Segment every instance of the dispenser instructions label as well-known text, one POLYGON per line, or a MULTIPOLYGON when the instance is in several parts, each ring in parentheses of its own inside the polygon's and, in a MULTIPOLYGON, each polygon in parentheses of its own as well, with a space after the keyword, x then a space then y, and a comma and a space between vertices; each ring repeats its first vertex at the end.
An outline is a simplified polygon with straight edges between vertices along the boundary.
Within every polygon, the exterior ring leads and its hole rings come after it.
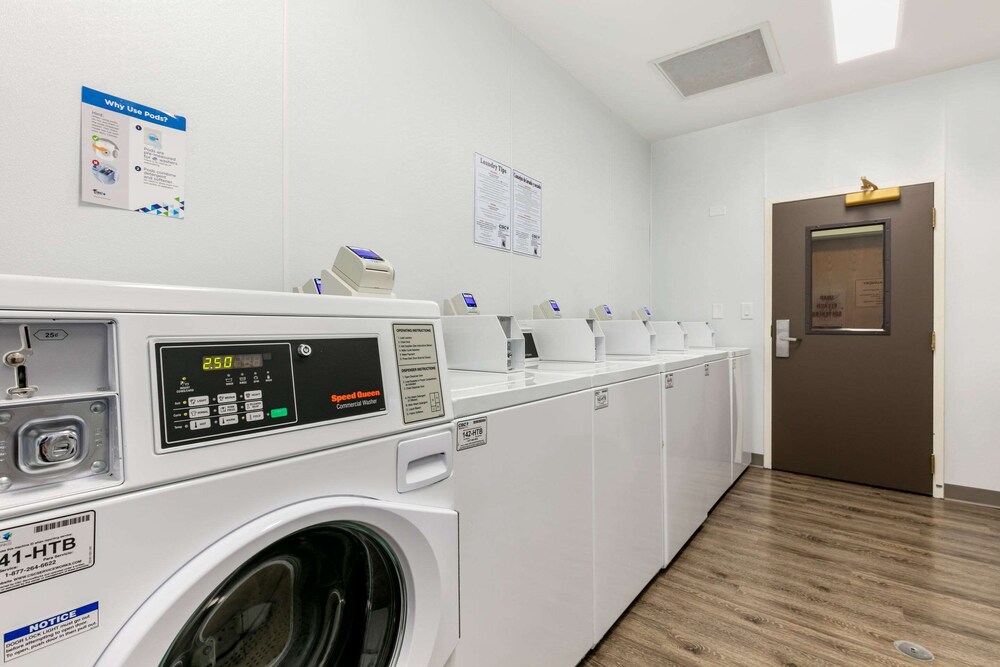
POLYGON ((511 169, 497 161, 477 153, 475 153, 475 187, 474 240, 475 244, 507 252, 511 250, 511 169))
POLYGON ((459 451, 487 444, 487 416, 477 418, 459 421, 456 425, 457 451, 459 451))
POLYGON ((93 511, 80 513, 17 526, 0 526, 0 594, 91 567, 95 561, 95 537, 96 515, 93 511))
POLYGON ((542 255, 542 183, 516 170, 513 173, 513 253, 541 259, 542 255))
POLYGON ((433 325, 429 324, 394 324, 393 328, 404 423, 408 424, 444 416, 445 412, 444 408, 440 374, 433 325))
POLYGON ((95 602, 41 619, 19 628, 4 633, 4 663, 50 646, 58 642, 99 627, 99 602, 95 602))
POLYGON ((83 86, 81 114, 81 198, 84 202, 177 219, 184 218, 185 201, 184 197, 186 117, 171 114, 83 86))

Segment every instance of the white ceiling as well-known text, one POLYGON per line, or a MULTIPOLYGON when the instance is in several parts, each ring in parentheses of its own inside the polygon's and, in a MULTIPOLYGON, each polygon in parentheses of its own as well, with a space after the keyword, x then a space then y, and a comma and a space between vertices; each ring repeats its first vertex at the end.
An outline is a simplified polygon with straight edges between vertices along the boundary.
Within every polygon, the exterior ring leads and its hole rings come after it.
POLYGON ((1000 57, 1000 0, 902 0, 901 26, 896 50, 836 65, 830 0, 487 0, 494 8, 649 140, 656 140, 860 90, 1000 57), (785 72, 683 99, 649 62, 664 56, 744 31, 769 21, 785 72))

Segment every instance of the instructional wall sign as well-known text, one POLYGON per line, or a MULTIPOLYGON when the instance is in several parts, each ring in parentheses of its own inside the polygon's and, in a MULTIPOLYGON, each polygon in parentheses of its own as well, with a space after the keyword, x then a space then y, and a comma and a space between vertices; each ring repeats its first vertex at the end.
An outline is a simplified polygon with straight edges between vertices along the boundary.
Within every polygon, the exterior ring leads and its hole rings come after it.
POLYGON ((186 117, 171 114, 83 86, 81 115, 81 198, 85 202, 179 219, 184 217, 184 186, 186 117))
POLYGON ((513 252, 540 259, 542 246, 542 183, 518 171, 513 171, 513 191, 514 195, 513 218, 513 252))
POLYGON ((511 245, 511 169, 497 161, 477 153, 475 153, 475 193, 474 238, 475 244, 509 252, 511 245))

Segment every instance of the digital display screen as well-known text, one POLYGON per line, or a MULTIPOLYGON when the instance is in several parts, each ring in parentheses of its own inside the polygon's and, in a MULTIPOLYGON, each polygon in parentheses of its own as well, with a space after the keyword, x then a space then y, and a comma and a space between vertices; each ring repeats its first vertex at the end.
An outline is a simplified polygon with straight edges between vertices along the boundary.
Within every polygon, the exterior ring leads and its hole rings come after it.
POLYGON ((606 313, 606 314, 611 315, 611 310, 609 306, 607 305, 605 305, 603 306, 606 313))
POLYGON ((553 311, 557 312, 561 311, 558 305, 555 300, 550 300, 549 302, 553 310, 553 311))
POLYGON ((256 354, 235 354, 206 356, 202 357, 202 371, 208 371, 235 370, 259 368, 263 367, 264 356, 261 352, 256 354))
POLYGON ((385 261, 376 253, 369 249, 348 246, 348 248, 358 256, 363 259, 379 261, 385 261))
POLYGON ((651 312, 649 308, 647 307, 644 308, 646 314, 649 316, 651 316, 651 312))
POLYGON ((463 293, 463 297, 465 302, 468 307, 472 308, 476 308, 477 306, 476 302, 473 295, 469 293, 463 293))

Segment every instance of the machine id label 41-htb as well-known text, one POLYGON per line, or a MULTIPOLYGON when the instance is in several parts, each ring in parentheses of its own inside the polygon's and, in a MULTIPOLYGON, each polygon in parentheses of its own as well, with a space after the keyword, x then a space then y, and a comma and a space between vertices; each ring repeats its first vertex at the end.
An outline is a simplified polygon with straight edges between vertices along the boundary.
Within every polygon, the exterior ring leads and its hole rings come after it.
POLYGON ((457 422, 456 426, 457 450, 459 451, 487 444, 487 417, 480 417, 472 419, 464 420, 457 422))
POLYGON ((96 514, 92 511, 12 527, 0 527, 0 594, 91 567, 95 561, 95 537, 96 514))

